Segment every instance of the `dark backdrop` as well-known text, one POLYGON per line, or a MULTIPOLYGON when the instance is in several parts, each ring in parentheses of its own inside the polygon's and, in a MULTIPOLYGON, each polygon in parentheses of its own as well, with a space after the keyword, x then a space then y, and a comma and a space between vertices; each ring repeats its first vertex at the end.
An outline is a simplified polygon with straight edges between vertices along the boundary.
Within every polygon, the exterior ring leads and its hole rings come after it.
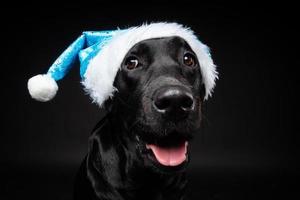
POLYGON ((186 1, 180 3, 143 1, 136 3, 93 4, 87 1, 84 5, 74 3, 70 4, 44 3, 38 6, 33 4, 5 6, 4 8, 9 14, 2 12, 1 16, 2 36, 1 82, 3 82, 1 90, 2 122, 0 138, 0 199, 71 199, 74 177, 81 161, 87 151, 87 140, 91 130, 104 113, 89 101, 89 97, 85 95, 80 84, 79 66, 75 67, 65 79, 59 82, 60 89, 55 99, 48 103, 40 103, 31 99, 26 88, 28 78, 39 73, 44 73, 61 52, 84 30, 106 30, 138 25, 144 22, 161 21, 177 22, 190 26, 211 49, 212 55, 220 74, 213 97, 205 103, 204 112, 203 128, 192 144, 192 159, 188 172, 190 179, 190 188, 189 195, 191 199, 272 199, 276 197, 288 198, 297 195, 298 161, 296 94, 298 60, 295 29, 298 25, 296 9, 287 2, 265 4, 261 2, 223 3, 198 3, 186 1))

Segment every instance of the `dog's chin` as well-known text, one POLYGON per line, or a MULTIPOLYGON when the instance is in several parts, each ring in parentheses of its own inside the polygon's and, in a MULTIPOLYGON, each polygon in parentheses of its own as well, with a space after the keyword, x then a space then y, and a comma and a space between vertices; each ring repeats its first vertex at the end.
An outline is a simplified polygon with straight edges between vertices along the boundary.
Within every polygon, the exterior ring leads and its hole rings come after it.
POLYGON ((138 150, 146 166, 149 166, 156 169, 157 171, 166 173, 179 172, 185 170, 189 160, 189 139, 184 137, 173 139, 162 139, 155 141, 146 141, 137 136, 138 150))

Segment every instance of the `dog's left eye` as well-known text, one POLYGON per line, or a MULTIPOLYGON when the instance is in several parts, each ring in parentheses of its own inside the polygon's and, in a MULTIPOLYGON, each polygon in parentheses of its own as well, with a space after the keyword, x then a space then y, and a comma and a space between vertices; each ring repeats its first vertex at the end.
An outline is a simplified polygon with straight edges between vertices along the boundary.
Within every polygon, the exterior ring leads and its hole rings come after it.
POLYGON ((127 69, 131 70, 137 68, 139 66, 139 62, 137 58, 135 57, 128 57, 125 61, 125 65, 127 69))
POLYGON ((183 61, 186 66, 192 67, 196 65, 196 60, 194 55, 190 53, 186 53, 185 55, 184 53, 183 60, 183 61))

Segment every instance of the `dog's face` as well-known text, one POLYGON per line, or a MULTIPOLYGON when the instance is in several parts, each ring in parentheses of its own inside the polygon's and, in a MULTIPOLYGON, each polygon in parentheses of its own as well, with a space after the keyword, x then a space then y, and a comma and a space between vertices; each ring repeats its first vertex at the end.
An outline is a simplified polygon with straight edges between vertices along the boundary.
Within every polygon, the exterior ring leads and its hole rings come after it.
POLYGON ((149 39, 138 43, 130 49, 123 61, 121 68, 117 75, 114 85, 118 91, 115 95, 113 104, 117 106, 119 113, 123 113, 122 116, 133 139, 140 158, 145 166, 157 169, 161 171, 176 171, 184 169, 188 160, 188 142, 199 129, 201 116, 201 107, 205 91, 200 70, 199 63, 195 54, 187 43, 181 37, 164 37, 166 38, 149 39))

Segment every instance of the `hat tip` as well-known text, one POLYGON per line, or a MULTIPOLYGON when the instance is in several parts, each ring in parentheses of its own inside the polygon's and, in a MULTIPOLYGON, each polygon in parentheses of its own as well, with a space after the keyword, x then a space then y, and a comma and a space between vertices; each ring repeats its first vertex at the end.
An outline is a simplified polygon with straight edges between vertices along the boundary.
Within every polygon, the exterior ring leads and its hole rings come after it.
POLYGON ((34 76, 28 80, 27 86, 30 94, 33 99, 43 102, 45 102, 49 101, 54 98, 57 92, 58 88, 56 81, 48 74, 41 74, 34 76))

